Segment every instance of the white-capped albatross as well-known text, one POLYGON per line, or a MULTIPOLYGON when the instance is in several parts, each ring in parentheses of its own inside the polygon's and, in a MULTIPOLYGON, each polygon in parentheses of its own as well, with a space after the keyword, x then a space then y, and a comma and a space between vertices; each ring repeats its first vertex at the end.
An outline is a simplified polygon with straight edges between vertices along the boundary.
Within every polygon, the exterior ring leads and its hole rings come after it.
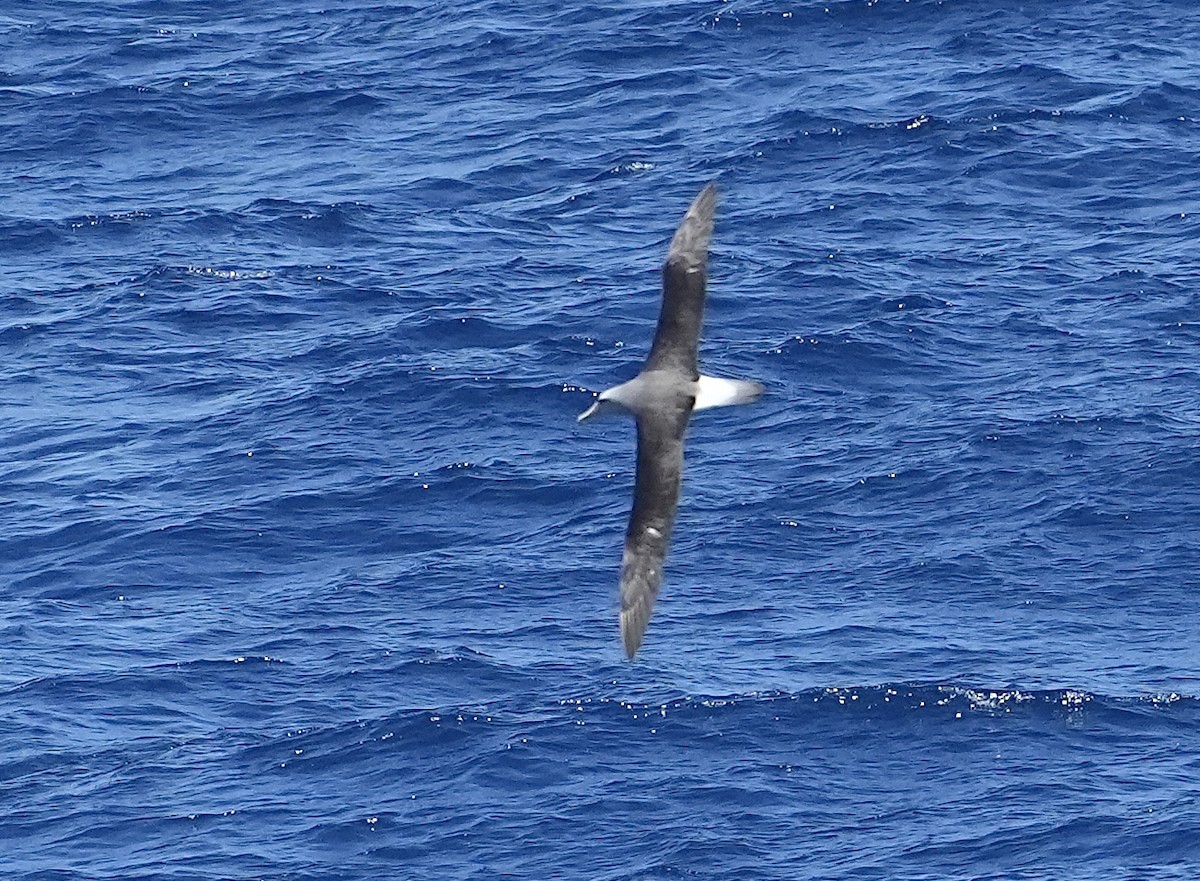
POLYGON ((697 353, 705 303, 708 246, 713 227, 716 198, 716 182, 711 182, 696 196, 672 240, 663 270, 662 304, 651 351, 638 377, 602 392, 592 406, 577 418, 581 421, 615 411, 634 415, 637 426, 637 459, 634 497, 625 541, 620 580, 620 624, 625 653, 632 659, 640 646, 658 593, 680 493, 685 432, 692 413, 707 408, 752 402, 764 392, 761 383, 704 376, 699 374, 697 353))

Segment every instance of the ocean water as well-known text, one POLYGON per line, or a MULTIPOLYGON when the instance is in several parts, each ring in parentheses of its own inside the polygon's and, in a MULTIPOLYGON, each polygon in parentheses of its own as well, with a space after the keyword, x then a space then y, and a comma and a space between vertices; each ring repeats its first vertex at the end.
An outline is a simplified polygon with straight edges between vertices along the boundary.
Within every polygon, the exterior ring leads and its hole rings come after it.
POLYGON ((1200 18, 1184 0, 997 3, 967 0, 392 4, 351 0, 213 2, 32 0, 0 11, 0 875, 4 880, 205 879, 1196 879, 1200 861, 1200 18), (595 392, 632 376, 649 348, 665 246, 692 195, 714 177, 721 188, 702 361, 706 373, 761 379, 769 392, 756 406, 698 415, 689 435, 684 493, 663 595, 636 662, 624 661, 616 628, 616 583, 635 460, 629 423, 575 424, 595 392))

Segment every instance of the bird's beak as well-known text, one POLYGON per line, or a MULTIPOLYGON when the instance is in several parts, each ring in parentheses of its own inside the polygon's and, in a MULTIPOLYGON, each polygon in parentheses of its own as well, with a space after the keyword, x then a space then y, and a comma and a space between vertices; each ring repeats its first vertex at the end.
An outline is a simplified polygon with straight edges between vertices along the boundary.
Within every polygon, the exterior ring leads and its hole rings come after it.
POLYGON ((577 417, 577 422, 583 422, 596 415, 599 412, 600 402, 598 398, 589 408, 577 417))

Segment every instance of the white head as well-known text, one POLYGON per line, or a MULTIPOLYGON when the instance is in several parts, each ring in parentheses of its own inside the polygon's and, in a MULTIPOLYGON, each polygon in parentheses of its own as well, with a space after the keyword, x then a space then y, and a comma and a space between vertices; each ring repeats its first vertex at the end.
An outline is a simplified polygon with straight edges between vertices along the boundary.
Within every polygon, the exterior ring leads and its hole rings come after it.
POLYGON ((627 412, 624 407, 612 400, 600 395, 589 408, 577 417, 577 421, 581 422, 598 417, 618 413, 627 412))
POLYGON ((624 398, 630 391, 631 383, 625 383, 601 392, 593 404, 577 418, 578 423, 596 417, 615 414, 632 414, 632 409, 624 403, 624 398))

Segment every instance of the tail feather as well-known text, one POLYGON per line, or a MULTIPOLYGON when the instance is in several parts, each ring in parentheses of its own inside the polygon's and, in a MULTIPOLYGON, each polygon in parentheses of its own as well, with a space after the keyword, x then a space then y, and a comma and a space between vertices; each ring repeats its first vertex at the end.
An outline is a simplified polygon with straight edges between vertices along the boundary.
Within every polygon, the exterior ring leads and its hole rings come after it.
POLYGON ((726 379, 701 375, 698 380, 696 398, 693 410, 697 411, 717 407, 748 403, 758 400, 764 392, 764 386, 760 383, 753 381, 726 379))

